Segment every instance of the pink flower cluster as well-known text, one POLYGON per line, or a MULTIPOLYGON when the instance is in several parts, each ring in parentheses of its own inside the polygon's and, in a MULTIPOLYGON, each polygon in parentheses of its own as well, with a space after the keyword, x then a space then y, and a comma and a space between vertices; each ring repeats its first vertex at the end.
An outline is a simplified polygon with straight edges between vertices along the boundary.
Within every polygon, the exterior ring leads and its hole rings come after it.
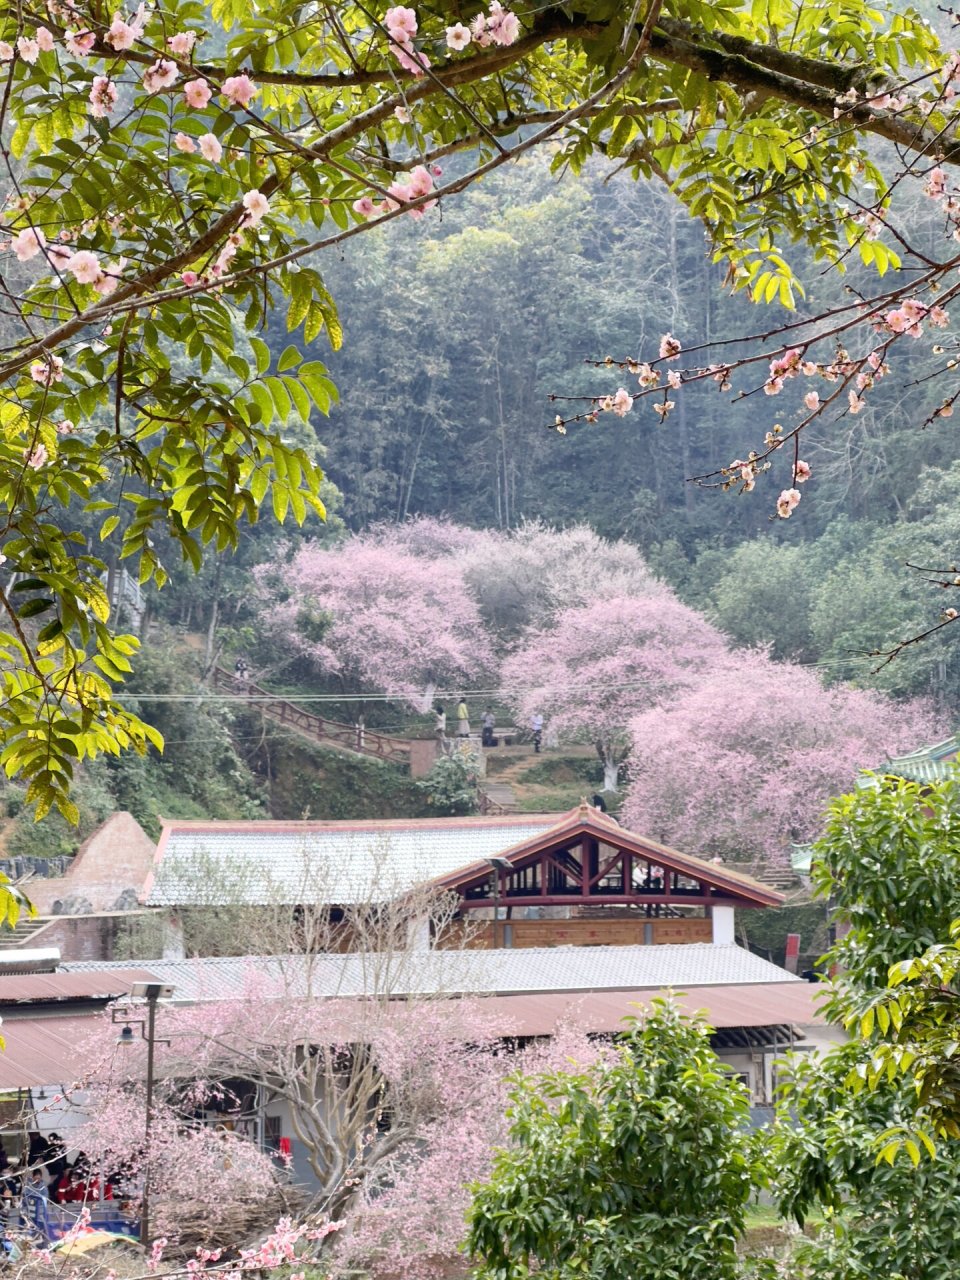
POLYGON ((789 518, 793 511, 799 503, 802 496, 797 488, 790 488, 782 491, 778 499, 777 506, 777 513, 780 518, 785 519, 789 518))
MULTIPOLYGON (((400 207, 428 195, 434 188, 434 175, 439 176, 443 172, 439 166, 434 166, 432 172, 425 165, 418 165, 411 172, 406 182, 394 182, 388 189, 388 198, 378 204, 369 196, 362 197, 353 203, 353 210, 367 220, 400 207)), ((435 207, 437 200, 431 199, 407 210, 408 214, 415 219, 421 218, 427 210, 435 207)))
POLYGON ((402 68, 417 77, 422 77, 431 64, 430 59, 423 53, 415 49, 413 42, 418 30, 418 20, 414 9, 400 5, 387 10, 384 19, 391 45, 391 50, 402 68))
POLYGON ((788 349, 782 355, 771 362, 769 368, 769 376, 764 385, 764 392, 768 395, 776 395, 782 390, 784 381, 798 375, 803 369, 804 364, 801 351, 797 349, 788 349))
POLYGON ((735 475, 741 484, 741 492, 749 492, 753 490, 758 473, 758 467, 752 456, 749 461, 735 459, 726 470, 730 473, 735 475))
MULTIPOLYGON (((512 45, 519 37, 521 30, 519 19, 513 11, 505 10, 499 0, 491 0, 487 15, 479 14, 470 23, 470 36, 481 48, 493 44, 506 47, 512 45)), ((458 45, 449 45, 457 49, 458 45)), ((448 29, 448 45, 450 43, 448 29)))
POLYGON ((97 255, 88 250, 73 251, 60 244, 48 244, 43 232, 37 228, 29 227, 17 233, 9 243, 19 262, 27 262, 42 253, 49 264, 57 269, 71 273, 79 284, 90 284, 103 296, 108 296, 116 290, 125 262, 122 258, 108 268, 103 268, 97 255))
POLYGON ((929 307, 917 299, 911 298, 901 303, 899 307, 887 312, 877 326, 895 334, 905 334, 918 339, 922 334, 922 324, 924 320, 932 327, 943 328, 949 324, 949 314, 940 306, 929 307))
POLYGON ((116 51, 123 51, 131 49, 136 42, 142 39, 146 24, 146 4, 141 4, 137 12, 129 23, 125 21, 119 13, 114 14, 111 25, 106 34, 105 39, 116 51))
POLYGON ((598 408, 603 411, 611 411, 618 416, 623 417, 633 408, 633 396, 623 387, 619 387, 615 395, 602 397, 598 403, 598 408))
POLYGON ((668 332, 661 337, 659 348, 659 359, 672 360, 677 358, 681 352, 682 348, 681 344, 672 334, 668 332))

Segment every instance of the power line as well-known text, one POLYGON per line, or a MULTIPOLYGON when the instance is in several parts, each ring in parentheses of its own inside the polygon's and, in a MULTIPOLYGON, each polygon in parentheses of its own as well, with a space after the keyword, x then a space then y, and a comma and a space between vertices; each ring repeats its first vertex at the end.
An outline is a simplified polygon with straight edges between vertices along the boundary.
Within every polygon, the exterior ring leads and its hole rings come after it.
MULTIPOLYGON (((629 691, 647 687, 650 681, 636 680, 553 684, 539 686, 534 684, 512 687, 496 686, 471 689, 435 690, 427 695, 422 691, 401 690, 343 694, 329 693, 308 694, 291 692, 265 693, 224 693, 202 690, 191 693, 161 693, 117 691, 117 700, 134 699, 142 701, 174 703, 196 703, 200 702, 247 705, 282 701, 317 704, 357 704, 366 702, 419 700, 429 696, 431 704, 438 700, 459 698, 472 699, 500 699, 537 690, 546 693, 553 691, 595 693, 629 691)), ((850 657, 793 663, 789 666, 811 669, 872 665, 876 660, 872 655, 851 655, 850 657)))

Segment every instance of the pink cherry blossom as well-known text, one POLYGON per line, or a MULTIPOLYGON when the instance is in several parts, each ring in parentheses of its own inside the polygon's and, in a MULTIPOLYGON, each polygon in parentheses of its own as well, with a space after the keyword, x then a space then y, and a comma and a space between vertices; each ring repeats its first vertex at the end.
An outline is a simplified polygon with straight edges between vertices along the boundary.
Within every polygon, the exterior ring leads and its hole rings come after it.
POLYGON ((458 22, 452 26, 446 28, 446 42, 449 49, 456 51, 461 51, 471 43, 471 34, 469 28, 458 22))
POLYGON ((54 51, 55 43, 53 34, 47 27, 39 26, 36 32, 36 41, 41 51, 46 52, 54 51))
POLYGON ((63 419, 56 427, 57 434, 62 435, 67 435, 75 433, 76 429, 75 425, 71 420, 63 419))
POLYGON ((222 94, 234 105, 246 108, 258 91, 253 80, 245 73, 240 75, 226 78, 223 83, 221 90, 222 94))
POLYGON ((785 519, 789 517, 800 501, 802 496, 796 488, 782 490, 777 502, 777 513, 779 517, 785 519))
POLYGON ((8 62, 12 60, 14 56, 14 50, 12 45, 5 41, 0 41, 0 62, 8 62))
POLYGON ((409 109, 404 106, 400 105, 394 108, 394 115, 397 120, 404 124, 409 124, 411 121, 411 115, 409 109))
POLYGON ((672 360, 678 357, 682 349, 681 343, 669 332, 661 337, 659 348, 659 357, 662 359, 672 360))
POLYGON ((415 9, 403 6, 396 6, 387 10, 384 16, 384 23, 392 40, 402 43, 409 43, 417 33, 418 25, 415 9))
MULTIPOLYGON (((144 28, 143 23, 135 18, 132 23, 127 23, 118 12, 113 19, 104 39, 117 51, 123 51, 131 49, 136 42, 142 38, 144 28)), ((142 10, 140 15, 142 19, 142 10)))
POLYGON ((222 145, 217 137, 212 133, 207 133, 199 137, 197 144, 202 155, 205 159, 214 163, 219 163, 222 157, 222 145))
POLYGON ((810 391, 804 395, 804 404, 809 410, 814 411, 820 407, 820 397, 818 392, 814 391, 810 391))
POLYGON ((65 38, 65 46, 70 53, 81 58, 88 56, 96 44, 95 32, 85 29, 74 33, 68 32, 65 38))
POLYGON ((178 56, 184 57, 189 56, 193 49, 196 39, 196 32, 180 32, 168 38, 167 43, 172 53, 178 56))
POLYGON ((428 193, 433 190, 434 185, 432 176, 427 168, 423 165, 417 165, 411 172, 409 178, 409 184, 410 198, 417 198, 428 193))
POLYGON ((174 84, 179 74, 175 63, 167 59, 159 59, 144 73, 143 80, 144 88, 151 93, 157 92, 174 84))
POLYGON ((34 39, 22 36, 18 38, 16 46, 19 54, 22 60, 27 63, 32 64, 36 63, 39 56, 40 50, 38 42, 34 39))
POLYGON ((487 30, 487 19, 482 13, 478 13, 470 24, 470 33, 481 49, 485 49, 488 45, 493 43, 493 37, 487 30))
POLYGON ((269 211, 269 199, 256 188, 245 193, 242 199, 243 206, 247 212, 245 221, 246 225, 253 226, 259 225, 263 218, 269 211))
POLYGON ((497 45, 508 46, 514 43, 520 34, 520 25, 519 20, 513 12, 504 10, 499 0, 491 0, 489 8, 489 15, 486 21, 486 32, 497 45))
POLYGON ((726 670, 721 665, 705 672, 692 688, 644 709, 630 724, 637 765, 623 807, 623 821, 632 831, 654 831, 663 843, 709 858, 718 853, 743 861, 784 866, 791 839, 810 840, 822 832, 822 815, 830 798, 854 789, 858 771, 936 737, 941 728, 933 709, 915 701, 897 701, 841 682, 825 687, 815 671, 793 663, 774 661, 763 652, 735 650, 726 670), (747 796, 739 789, 747 776, 755 781, 747 796))
POLYGON ((104 118, 108 116, 115 106, 118 98, 118 91, 116 86, 107 76, 99 75, 93 78, 88 98, 90 114, 96 118, 104 118))
POLYGON ((357 213, 363 217, 368 219, 376 215, 377 210, 372 198, 368 196, 364 196, 353 202, 352 208, 357 213))
POLYGON ((765 383, 763 389, 766 395, 771 396, 779 394, 784 386, 784 381, 781 377, 768 379, 765 383))
POLYGON ((931 326, 939 328, 944 328, 948 326, 949 322, 949 315, 945 309, 938 305, 934 305, 930 310, 927 316, 927 321, 931 326))
POLYGON ((811 468, 809 464, 802 460, 797 460, 794 470, 794 481, 797 483, 803 483, 811 476, 811 468))
POLYGON ((45 243, 45 236, 41 230, 30 227, 24 229, 14 236, 11 242, 11 246, 19 262, 28 261, 38 254, 45 243))
POLYGON ((42 443, 38 443, 31 449, 25 452, 26 464, 29 468, 38 470, 44 466, 48 460, 48 453, 46 448, 42 443))
POLYGON ((95 290, 101 297, 107 297, 115 293, 122 279, 122 272, 126 264, 126 259, 122 257, 103 270, 93 284, 95 290))
POLYGON ((186 286, 191 287, 198 283, 199 278, 196 272, 187 270, 181 274, 181 280, 186 286))
POLYGON ((667 374, 667 384, 673 389, 679 389, 682 384, 682 376, 678 370, 670 370, 667 374))
POLYGON ((404 44, 398 43, 393 46, 393 51, 402 69, 409 71, 417 78, 422 77, 432 64, 429 57, 424 53, 415 49, 411 44, 404 44))
POLYGON ((100 276, 101 270, 99 259, 91 250, 80 250, 72 255, 66 264, 66 269, 73 274, 78 283, 85 284, 94 284, 100 276))
POLYGON ((37 361, 30 366, 30 376, 36 382, 48 386, 55 382, 63 381, 63 359, 52 354, 46 361, 37 361))
POLYGON ((923 189, 925 194, 931 198, 938 198, 944 195, 947 175, 943 169, 938 166, 930 171, 923 189))
POLYGON ((187 153, 192 153, 196 151, 196 145, 190 137, 182 132, 178 132, 174 138, 174 144, 178 150, 187 153))
POLYGON ((612 402, 611 406, 612 410, 617 416, 624 417, 632 409, 633 403, 633 399, 629 392, 623 387, 619 387, 617 391, 612 398, 612 402))
POLYGON ((195 79, 185 83, 183 87, 184 96, 189 106, 195 109, 202 109, 206 107, 212 95, 211 88, 205 80, 195 79))
POLYGON ((849 412, 854 415, 860 413, 865 406, 865 400, 856 393, 855 389, 849 389, 848 396, 849 412))
POLYGON ((73 252, 70 248, 65 245, 58 244, 48 245, 45 251, 46 257, 51 266, 56 270, 65 270, 67 263, 72 256, 73 252))

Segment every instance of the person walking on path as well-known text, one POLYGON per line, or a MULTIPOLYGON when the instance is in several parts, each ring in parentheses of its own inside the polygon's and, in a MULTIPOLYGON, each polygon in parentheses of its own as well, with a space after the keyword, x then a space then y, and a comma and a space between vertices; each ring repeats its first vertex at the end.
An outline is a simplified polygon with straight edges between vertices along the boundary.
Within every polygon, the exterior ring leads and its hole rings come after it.
POLYGON ((446 713, 442 704, 438 703, 435 706, 435 731, 437 739, 441 741, 446 737, 446 713))
POLYGON ((495 717, 492 709, 488 707, 484 713, 482 719, 482 746, 488 748, 494 746, 494 737, 495 717))
POLYGON ((539 754, 541 750, 543 726, 544 722, 542 714, 536 713, 531 716, 530 725, 534 749, 535 754, 539 754))
POLYGON ((470 733, 469 716, 468 708, 465 699, 461 697, 457 706, 457 737, 469 737, 470 733))

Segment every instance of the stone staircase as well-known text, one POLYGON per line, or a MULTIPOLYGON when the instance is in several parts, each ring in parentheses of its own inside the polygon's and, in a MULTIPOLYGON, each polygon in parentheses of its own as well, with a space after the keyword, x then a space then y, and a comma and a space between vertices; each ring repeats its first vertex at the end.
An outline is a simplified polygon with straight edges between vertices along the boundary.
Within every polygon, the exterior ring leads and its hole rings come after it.
POLYGON ((13 929, 0 929, 0 950, 19 949, 27 948, 34 945, 35 936, 50 922, 48 917, 30 916, 24 911, 13 929))
POLYGON ((729 869, 750 876, 761 883, 782 893, 787 893, 801 888, 801 881, 794 870, 788 866, 763 865, 728 863, 729 869))

